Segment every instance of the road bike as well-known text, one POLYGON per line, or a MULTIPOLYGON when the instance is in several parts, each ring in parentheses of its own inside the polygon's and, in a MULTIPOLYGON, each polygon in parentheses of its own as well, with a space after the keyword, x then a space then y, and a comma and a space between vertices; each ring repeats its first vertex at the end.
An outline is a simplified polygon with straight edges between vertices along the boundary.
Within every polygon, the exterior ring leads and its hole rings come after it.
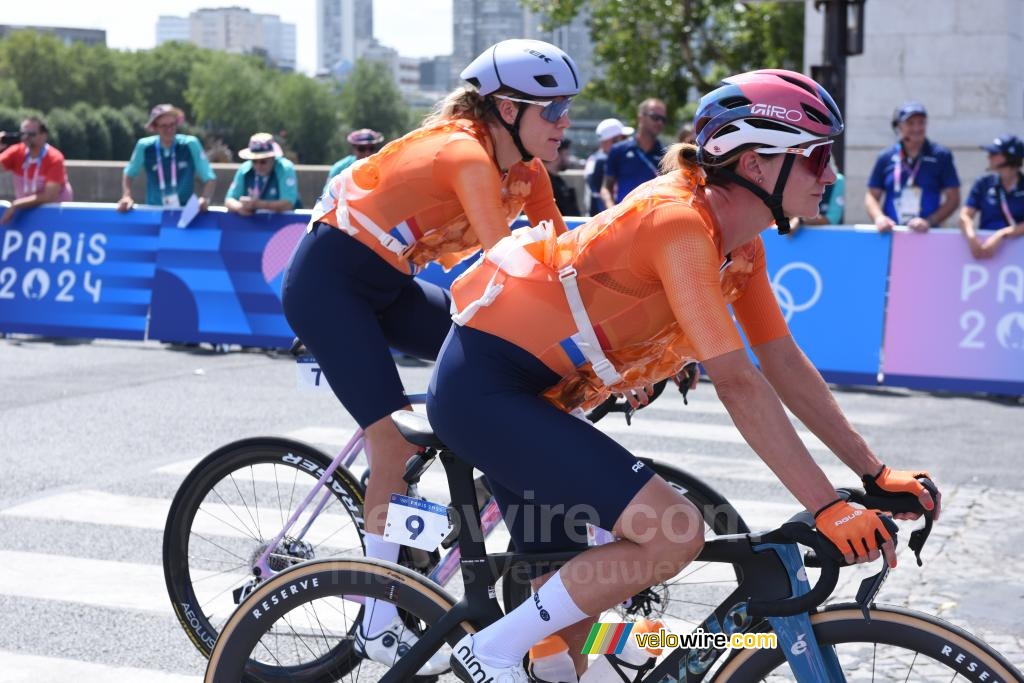
MULTIPOLYGON (((669 609, 660 616, 673 633, 775 635, 774 646, 757 649, 730 649, 713 645, 669 650, 652 669, 641 671, 637 679, 653 683, 796 680, 800 683, 872 681, 1024 681, 1021 673, 993 649, 965 631, 924 613, 874 604, 889 567, 862 581, 855 603, 817 608, 834 592, 841 565, 829 552, 830 543, 814 530, 811 516, 803 511, 779 527, 766 532, 730 534, 707 540, 695 564, 718 567, 727 591, 722 600, 705 604, 704 616, 693 622, 669 609), (811 587, 806 568, 813 564, 821 567, 819 580, 811 587), (798 543, 812 548, 813 554, 802 558, 798 543)), ((307 666, 344 646, 369 597, 395 605, 407 627, 418 635, 418 642, 389 668, 353 657, 319 673, 344 681, 406 681, 438 649, 453 646, 464 636, 502 617, 494 586, 501 577, 526 571, 547 572, 567 562, 575 553, 520 554, 515 552, 488 554, 482 540, 471 469, 434 436, 425 417, 409 413, 393 416, 404 437, 425 450, 410 463, 406 477, 413 482, 436 456, 444 466, 453 500, 450 509, 460 547, 464 594, 459 600, 423 575, 396 564, 360 558, 323 559, 302 563, 258 586, 225 624, 209 660, 205 683, 234 683, 251 680, 250 661, 272 661, 281 673, 280 681, 307 681, 307 666)), ((872 498, 860 490, 839 490, 851 502, 897 512, 910 511, 918 505, 893 504, 893 498, 872 498)), ((926 514, 924 527, 911 534, 910 547, 920 556, 932 524, 926 514)))
MULTIPOLYGON (((238 605, 260 585, 295 564, 319 558, 363 556, 365 470, 361 478, 352 473, 365 445, 359 429, 333 459, 311 445, 278 437, 247 438, 219 448, 197 464, 179 487, 169 511, 164 533, 163 560, 166 587, 177 619, 197 649, 208 657, 221 629, 238 605)), ((720 534, 750 531, 740 515, 724 496, 691 473, 645 458, 644 462, 698 507, 704 516, 707 532, 720 534)), ((624 615, 657 616, 665 611, 672 595, 700 601, 706 589, 699 584, 706 577, 692 571, 638 595, 621 609, 624 615), (692 590, 684 594, 679 587, 688 583, 692 590)), ((399 562, 442 586, 450 584, 462 565, 460 545, 448 544, 443 553, 403 548, 399 562)), ((500 510, 480 476, 473 482, 483 539, 501 523, 500 510)), ((343 639, 335 650, 323 654, 309 671, 333 671, 350 658, 351 642, 343 639)), ((290 667, 256 659, 251 664, 251 680, 272 680, 290 667)), ((618 411, 631 420, 632 408, 613 397, 590 412, 590 419, 596 420, 618 411)), ((528 591, 528 580, 502 582, 500 593, 508 605, 528 591)), ((667 384, 658 382, 651 400, 657 399, 667 384)), ((307 680, 333 680, 329 675, 311 674, 307 680)), ((410 495, 416 496, 419 476, 410 482, 410 495)), ((422 404, 424 395, 413 395, 409 401, 422 404)))

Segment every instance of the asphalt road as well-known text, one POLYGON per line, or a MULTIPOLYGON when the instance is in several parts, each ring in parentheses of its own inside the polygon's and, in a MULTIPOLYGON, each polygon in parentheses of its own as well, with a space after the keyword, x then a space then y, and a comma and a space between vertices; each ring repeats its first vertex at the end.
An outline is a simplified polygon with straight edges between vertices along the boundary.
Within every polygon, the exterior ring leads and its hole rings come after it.
MULTIPOLYGON (((149 344, 101 341, 83 344, 25 338, 0 340, 0 605, 7 625, 0 633, 0 681, 188 681, 202 673, 205 664, 177 625, 162 589, 161 529, 136 522, 133 512, 144 504, 168 504, 191 461, 232 440, 255 435, 287 435, 335 447, 355 425, 331 396, 297 391, 292 360, 252 351, 221 354, 149 344)), ((1024 406, 977 396, 937 395, 905 391, 838 389, 837 400, 884 460, 898 467, 927 467, 944 489, 948 508, 922 570, 906 554, 884 590, 884 601, 935 612, 982 633, 1024 666, 1024 580, 1020 573, 1024 535, 1020 523, 1024 477, 1024 406)), ((635 451, 649 454, 697 472, 734 501, 746 517, 773 520, 798 507, 740 440, 709 384, 702 383, 688 408, 673 394, 639 415, 629 429, 614 415, 605 428, 635 451)), ((837 485, 856 483, 819 447, 811 451, 837 485)), ((403 368, 409 390, 423 390, 431 368, 403 368)))

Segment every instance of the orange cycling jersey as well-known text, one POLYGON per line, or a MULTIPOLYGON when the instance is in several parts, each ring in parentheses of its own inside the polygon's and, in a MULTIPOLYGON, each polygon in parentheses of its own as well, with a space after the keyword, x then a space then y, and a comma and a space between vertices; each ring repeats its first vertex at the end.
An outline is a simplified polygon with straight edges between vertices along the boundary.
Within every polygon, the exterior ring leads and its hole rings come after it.
POLYGON ((505 238, 452 285, 456 321, 503 338, 534 354, 563 379, 545 395, 562 409, 590 408, 613 392, 629 390, 672 375, 690 361, 703 361, 744 347, 728 308, 730 303, 752 346, 789 334, 768 280, 763 245, 759 236, 727 255, 722 252, 721 237, 703 191, 704 174, 693 167, 659 177, 638 188, 622 203, 569 233, 537 238, 537 228, 528 239, 524 228, 505 238), (587 360, 586 322, 593 328, 593 340, 614 370, 608 374, 587 360), (573 280, 589 321, 579 324, 565 280, 573 280), (522 250, 508 247, 518 240, 522 250))
POLYGON ((504 176, 493 158, 493 144, 485 125, 467 120, 453 120, 412 132, 384 147, 380 152, 357 162, 332 180, 314 212, 314 219, 342 229, 371 248, 401 272, 412 272, 434 260, 448 269, 479 249, 488 234, 496 242, 498 229, 505 235, 508 227, 524 208, 531 222, 551 220, 562 233, 566 226, 555 205, 550 179, 540 160, 514 163, 504 176))

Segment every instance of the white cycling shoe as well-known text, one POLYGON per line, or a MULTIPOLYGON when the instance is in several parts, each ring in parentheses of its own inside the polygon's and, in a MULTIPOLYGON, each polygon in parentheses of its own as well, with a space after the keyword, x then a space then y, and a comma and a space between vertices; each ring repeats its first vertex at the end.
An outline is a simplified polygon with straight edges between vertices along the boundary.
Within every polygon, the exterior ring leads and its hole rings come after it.
POLYGON ((454 647, 450 659, 452 671, 463 683, 529 683, 530 679, 521 665, 509 667, 497 667, 488 665, 473 655, 473 637, 470 633, 460 640, 454 647))
MULTIPOLYGON (((403 623, 397 616, 381 633, 369 638, 364 635, 362 623, 357 627, 354 638, 354 646, 357 654, 367 659, 390 667, 400 658, 405 655, 418 640, 418 636, 403 623)), ((422 676, 435 676, 445 672, 450 668, 448 648, 443 648, 431 656, 415 675, 422 676)))

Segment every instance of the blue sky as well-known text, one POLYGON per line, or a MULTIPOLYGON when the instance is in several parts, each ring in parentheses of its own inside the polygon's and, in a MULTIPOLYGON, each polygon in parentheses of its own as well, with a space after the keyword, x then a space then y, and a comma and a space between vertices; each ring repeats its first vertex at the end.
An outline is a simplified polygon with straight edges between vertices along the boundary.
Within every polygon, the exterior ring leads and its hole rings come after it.
MULTIPOLYGON (((0 16, 0 24, 43 25, 106 29, 108 47, 128 49, 146 49, 154 46, 156 21, 160 14, 186 16, 194 9, 231 6, 246 7, 255 12, 279 15, 283 21, 296 24, 298 69, 311 74, 316 67, 316 0, 292 0, 288 3, 277 0, 176 0, 156 2, 133 0, 116 0, 85 3, 80 0, 47 0, 39 3, 5 3, 0 16)), ((374 0, 374 29, 376 37, 384 44, 395 48, 404 56, 429 56, 452 53, 452 0, 374 0)))

